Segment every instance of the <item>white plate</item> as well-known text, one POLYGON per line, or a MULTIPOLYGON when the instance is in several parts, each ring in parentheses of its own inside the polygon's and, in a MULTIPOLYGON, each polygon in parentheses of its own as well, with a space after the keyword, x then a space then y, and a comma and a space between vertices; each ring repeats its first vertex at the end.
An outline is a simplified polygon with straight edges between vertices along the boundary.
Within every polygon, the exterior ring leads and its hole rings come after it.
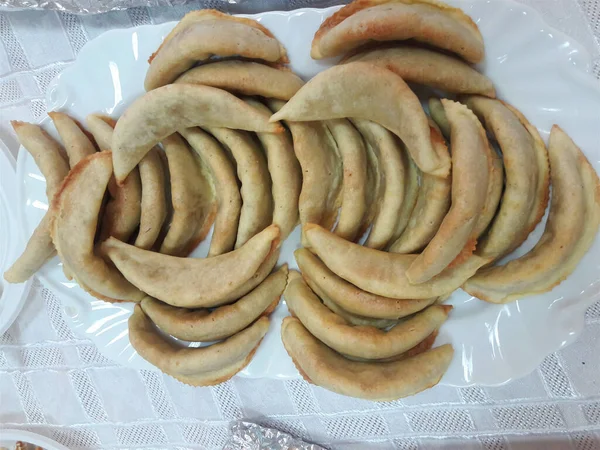
MULTIPOLYGON (((17 179, 15 171, 15 160, 4 144, 0 141, 0 269, 1 273, 8 269, 12 263, 20 254, 24 247, 23 229, 19 225, 17 218, 17 201, 15 194, 17 179)), ((8 284, 0 274, 0 336, 7 330, 17 317, 27 298, 31 282, 16 284, 8 284)))
MULTIPOLYGON (((479 25, 485 39, 487 60, 480 68, 495 81, 500 96, 520 109, 546 138, 553 123, 559 123, 584 150, 598 171, 599 167, 600 91, 597 82, 588 75, 591 59, 578 44, 545 24, 536 12, 511 1, 451 0, 452 4, 463 8, 479 25)), ((452 342, 456 351, 454 361, 441 383, 458 386, 475 384, 494 385, 525 375, 536 368, 546 355, 575 340, 583 327, 585 309, 599 298, 600 267, 599 260, 600 241, 597 241, 571 277, 550 293, 503 306, 491 305, 472 298, 459 290, 450 299, 456 308, 442 331, 437 343, 452 342)), ((143 90, 142 85, 147 66, 146 60, 175 24, 170 23, 108 32, 85 46, 74 63, 52 83, 48 93, 48 108, 66 110, 81 121, 89 112, 105 112, 117 117, 143 90)), ((132 306, 108 304, 94 299, 64 278, 57 259, 43 267, 39 278, 62 299, 71 326, 94 341, 102 353, 124 365, 147 369, 152 367, 135 353, 128 341, 127 322, 132 306)), ((310 41, 319 24, 334 11, 336 7, 323 10, 307 9, 290 12, 270 12, 253 16, 273 32, 288 50, 293 69, 306 79, 329 66, 331 62, 314 62, 309 55, 310 41)), ((271 329, 254 359, 241 376, 288 378, 299 376, 284 350, 279 337, 280 318, 288 313, 282 305, 274 315, 271 329)), ((45 212, 35 205, 45 205, 44 184, 32 159, 24 152, 20 152, 18 170, 22 193, 22 222, 30 233, 45 212)), ((299 245, 297 232, 286 244, 281 260, 296 268, 291 252, 299 245)), ((541 225, 517 254, 529 250, 542 232, 541 225)), ((194 255, 202 255, 206 250, 201 248, 194 255)))

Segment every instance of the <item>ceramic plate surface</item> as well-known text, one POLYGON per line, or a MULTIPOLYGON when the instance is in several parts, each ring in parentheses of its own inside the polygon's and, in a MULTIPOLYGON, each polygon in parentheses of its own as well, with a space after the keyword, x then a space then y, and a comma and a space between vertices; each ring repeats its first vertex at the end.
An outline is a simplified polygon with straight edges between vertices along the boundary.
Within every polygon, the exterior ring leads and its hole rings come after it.
MULTIPOLYGON (((24 248, 24 237, 17 216, 17 199, 15 193, 17 182, 14 158, 7 148, 0 141, 0 270, 3 274, 16 259, 24 248)), ((27 298, 31 282, 16 284, 8 284, 0 275, 0 335, 7 330, 17 317, 27 298)))
MULTIPOLYGON (((552 124, 557 123, 567 131, 584 151, 596 169, 600 170, 600 86, 589 74, 591 59, 584 49, 569 38, 546 25, 535 11, 507 0, 451 0, 451 4, 460 7, 477 22, 485 39, 487 59, 480 67, 495 83, 499 96, 519 108, 547 139, 552 124)), ((450 319, 443 327, 437 343, 451 342, 455 349, 455 358, 442 383, 456 386, 500 384, 529 373, 549 354, 575 340, 582 330, 586 308, 600 298, 600 239, 593 246, 570 278, 551 292, 504 306, 487 304, 457 290, 449 300, 455 307, 450 319)), ((142 93, 148 58, 175 24, 169 23, 108 32, 83 47, 76 61, 52 83, 47 95, 48 109, 65 110, 82 121, 88 113, 101 112, 118 117, 131 102, 142 93)), ((115 305, 96 300, 64 278, 59 261, 55 258, 40 271, 40 280, 61 298, 70 324, 80 334, 92 339, 104 355, 122 364, 137 368, 152 369, 151 365, 138 356, 129 344, 127 323, 133 305, 115 305)), ((338 8, 321 9, 304 9, 290 12, 270 12, 252 16, 272 31, 288 50, 293 70, 306 79, 331 65, 332 61, 313 61, 308 54, 312 37, 322 21, 338 8)), ((240 375, 248 377, 292 378, 300 376, 282 346, 279 335, 281 318, 288 313, 282 304, 273 316, 271 328, 252 362, 240 375)), ((43 179, 30 156, 22 150, 19 154, 18 171, 22 224, 30 234, 44 214, 47 201, 43 179)), ((299 234, 297 230, 285 243, 280 262, 287 262, 294 268, 293 250, 299 246, 299 234)), ((527 241, 512 257, 523 254, 533 246, 543 231, 541 224, 527 241)), ((206 255, 206 244, 195 251, 195 257, 206 255)))

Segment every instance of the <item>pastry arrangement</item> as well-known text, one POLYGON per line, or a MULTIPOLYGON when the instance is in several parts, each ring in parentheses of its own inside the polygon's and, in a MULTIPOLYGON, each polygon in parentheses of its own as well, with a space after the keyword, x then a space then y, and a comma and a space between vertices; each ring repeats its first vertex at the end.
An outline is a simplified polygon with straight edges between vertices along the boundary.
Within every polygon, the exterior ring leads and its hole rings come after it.
POLYGON ((484 301, 500 304, 549 291, 570 275, 591 246, 600 224, 600 180, 583 153, 559 125, 553 127, 547 148, 535 127, 514 107, 496 98, 493 82, 474 68, 485 56, 484 42, 476 24, 463 11, 433 0, 356 0, 330 16, 315 33, 310 52, 314 59, 341 57, 340 62, 305 83, 288 68, 287 52, 267 28, 253 20, 204 9, 185 15, 150 58, 142 95, 118 118, 91 113, 82 125, 64 112, 48 113, 62 142, 53 139, 40 125, 12 122, 20 143, 31 154, 45 178, 49 208, 20 257, 3 276, 11 284, 28 280, 47 260, 58 253, 65 275, 93 296, 104 301, 137 303, 129 320, 129 342, 142 357, 163 372, 189 385, 206 386, 224 382, 246 367, 270 327, 270 316, 283 296, 292 316, 283 319, 280 339, 305 380, 344 395, 378 401, 395 400, 437 385, 454 356, 451 344, 434 346, 440 326, 452 318, 452 307, 443 303, 458 288, 484 301), (281 245, 299 223, 302 228, 301 247, 294 252, 299 271, 277 266, 281 245), (518 248, 541 221, 550 202, 545 232, 533 250, 507 263, 498 262, 518 248), (187 257, 213 229, 207 258, 187 257), (178 341, 210 343, 199 347, 183 347, 178 341))

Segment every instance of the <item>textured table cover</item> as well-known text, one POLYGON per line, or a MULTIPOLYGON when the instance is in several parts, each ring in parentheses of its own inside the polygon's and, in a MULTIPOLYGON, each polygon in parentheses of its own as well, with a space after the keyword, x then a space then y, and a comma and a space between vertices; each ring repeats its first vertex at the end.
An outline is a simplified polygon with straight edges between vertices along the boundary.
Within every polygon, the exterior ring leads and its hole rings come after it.
MULTIPOLYGON (((375 403, 343 397, 301 381, 250 380, 237 377, 215 388, 191 388, 158 373, 123 368, 102 357, 93 344, 74 335, 63 320, 60 301, 36 281, 19 319, 0 339, 0 427, 30 430, 50 437, 73 449, 180 448, 221 449, 227 438, 230 421, 243 418, 278 428, 330 448, 357 449, 400 449, 443 448, 496 450, 530 448, 591 450, 600 448, 600 303, 587 310, 585 331, 575 344, 546 358, 538 370, 526 377, 500 387, 473 387, 461 389, 439 386, 414 397, 394 402, 375 403)), ((47 113, 43 95, 51 79, 72 62, 83 45, 106 30, 179 19, 188 10, 200 7, 215 7, 234 12, 255 12, 270 9, 293 9, 306 6, 328 6, 335 3, 304 0, 260 0, 234 4, 212 1, 168 8, 137 8, 95 16, 76 16, 62 12, 36 11, 0 13, 0 137, 14 153, 18 146, 9 124, 10 119, 36 121, 47 113)), ((548 22, 584 44, 596 59, 592 71, 600 78, 600 58, 594 35, 600 36, 600 0, 521 0, 540 11, 548 22)))

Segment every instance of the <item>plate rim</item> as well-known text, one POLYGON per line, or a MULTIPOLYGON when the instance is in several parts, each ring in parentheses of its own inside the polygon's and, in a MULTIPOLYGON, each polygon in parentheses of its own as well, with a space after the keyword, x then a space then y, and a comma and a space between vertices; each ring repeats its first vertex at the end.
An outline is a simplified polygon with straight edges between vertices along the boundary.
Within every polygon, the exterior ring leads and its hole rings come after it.
MULTIPOLYGON (((16 242, 8 244, 8 250, 4 260, 7 264, 6 269, 20 254, 20 250, 24 247, 26 240, 25 231, 25 227, 21 226, 19 210, 20 197, 19 192, 11 200, 6 189, 11 184, 14 190, 20 191, 16 186, 19 182, 17 177, 16 164, 16 160, 5 144, 0 139, 0 163, 4 162, 9 168, 4 167, 0 168, 0 172, 6 170, 10 172, 10 179, 6 180, 3 176, 0 182, 0 195, 2 199, 6 201, 6 209, 9 215, 6 219, 9 221, 8 232, 13 237, 8 240, 16 239, 16 242)), ((3 311, 7 310, 0 306, 0 336, 9 329, 18 317, 28 297, 33 281, 30 279, 22 283, 15 284, 7 283, 2 276, 0 283, 2 289, 0 296, 0 305, 11 305, 7 309, 11 312, 4 316, 3 311)), ((2 268, 3 273, 5 268, 2 268)))

